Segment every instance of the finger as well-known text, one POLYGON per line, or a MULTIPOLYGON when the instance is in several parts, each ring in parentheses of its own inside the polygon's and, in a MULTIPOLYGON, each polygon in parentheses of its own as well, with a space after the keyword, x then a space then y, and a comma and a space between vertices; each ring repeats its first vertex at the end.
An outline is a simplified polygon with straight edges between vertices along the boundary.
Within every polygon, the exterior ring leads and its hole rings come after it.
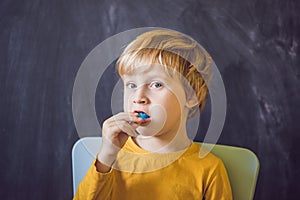
POLYGON ((136 137, 137 135, 135 131, 135 127, 134 129, 133 126, 132 126, 127 122, 123 121, 120 121, 116 122, 116 125, 119 129, 121 131, 129 135, 129 136, 136 137))
POLYGON ((140 118, 139 118, 137 113, 120 113, 114 116, 113 117, 113 118, 115 122, 120 121, 125 121, 129 123, 130 124, 136 123, 137 124, 141 124, 144 120, 140 118))
POLYGON ((103 125, 106 127, 104 133, 109 133, 107 132, 114 133, 110 136, 115 137, 119 137, 120 132, 123 132, 131 136, 135 137, 136 135, 135 130, 138 126, 137 120, 136 119, 132 119, 135 121, 130 123, 120 118, 122 120, 110 119, 106 121, 105 121, 103 125))
POLYGON ((123 112, 119 113, 115 115, 112 118, 116 121, 121 120, 128 121, 126 122, 134 121, 138 119, 138 114, 136 113, 131 112, 129 113, 128 113, 123 112))

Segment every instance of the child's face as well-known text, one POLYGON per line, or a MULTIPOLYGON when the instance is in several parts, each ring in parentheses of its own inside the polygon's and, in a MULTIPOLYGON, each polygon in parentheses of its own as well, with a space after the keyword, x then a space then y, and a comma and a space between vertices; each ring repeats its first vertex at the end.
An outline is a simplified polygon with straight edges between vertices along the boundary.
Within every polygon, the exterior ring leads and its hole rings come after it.
POLYGON ((171 77, 165 71, 164 67, 157 64, 149 66, 144 66, 137 68, 130 73, 123 76, 124 86, 124 108, 125 112, 137 112, 142 111, 151 116, 151 121, 141 125, 137 130, 141 135, 148 136, 156 136, 166 134, 172 135, 176 134, 180 124, 182 122, 183 112, 185 107, 186 99, 184 89, 181 82, 177 76, 171 77))

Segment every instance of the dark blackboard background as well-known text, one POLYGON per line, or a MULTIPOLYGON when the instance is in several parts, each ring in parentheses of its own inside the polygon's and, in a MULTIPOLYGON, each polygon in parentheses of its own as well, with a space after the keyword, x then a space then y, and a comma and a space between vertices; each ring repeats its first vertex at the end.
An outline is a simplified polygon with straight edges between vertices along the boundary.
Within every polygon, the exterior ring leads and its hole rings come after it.
MULTIPOLYGON (((95 46, 108 37, 125 30, 138 27, 155 26, 174 29, 190 35, 202 44, 213 57, 223 77, 228 99, 228 110, 225 125, 219 143, 245 147, 254 151, 259 157, 261 164, 255 199, 299 199, 299 167, 300 115, 300 62, 299 58, 300 20, 300 2, 292 1, 269 0, 255 1, 223 0, 206 1, 188 0, 158 1, 124 1, 120 0, 106 1, 61 1, 57 0, 45 1, 31 0, 27 1, 4 0, 0 1, 0 110, 0 199, 72 199, 71 162, 71 147, 78 138, 73 121, 71 108, 73 83, 78 69, 84 58, 95 46)), ((117 78, 113 73, 113 78, 100 80, 99 87, 102 93, 97 93, 97 109, 100 123, 110 114, 109 106, 99 106, 103 103, 109 104, 110 89, 117 78)), ((199 134, 196 139, 202 139, 199 134)))

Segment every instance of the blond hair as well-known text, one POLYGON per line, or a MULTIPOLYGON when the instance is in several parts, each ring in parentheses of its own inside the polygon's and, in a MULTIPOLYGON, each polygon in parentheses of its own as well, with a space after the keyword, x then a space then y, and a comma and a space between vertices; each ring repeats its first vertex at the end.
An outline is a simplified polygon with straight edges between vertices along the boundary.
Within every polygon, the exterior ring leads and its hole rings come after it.
POLYGON ((206 97, 208 90, 206 82, 210 76, 210 71, 212 60, 210 56, 196 41, 189 37, 176 31, 166 30, 153 30, 140 35, 127 46, 119 58, 116 64, 117 71, 121 77, 137 67, 141 66, 141 63, 150 64, 159 64, 175 70, 185 78, 196 94, 200 111, 204 109, 206 102, 206 97))

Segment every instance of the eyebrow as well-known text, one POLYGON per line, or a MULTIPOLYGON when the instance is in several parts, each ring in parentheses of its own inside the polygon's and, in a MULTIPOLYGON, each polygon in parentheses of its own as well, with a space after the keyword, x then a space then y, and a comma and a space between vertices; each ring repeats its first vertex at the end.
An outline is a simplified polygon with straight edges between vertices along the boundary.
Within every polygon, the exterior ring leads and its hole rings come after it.
POLYGON ((168 75, 163 75, 162 77, 161 73, 158 77, 157 74, 153 74, 151 75, 150 75, 146 77, 145 77, 141 75, 127 75, 122 78, 123 82, 133 81, 138 77, 139 80, 143 80, 143 82, 146 82, 150 80, 164 81, 168 81, 172 78, 167 76, 168 75))

